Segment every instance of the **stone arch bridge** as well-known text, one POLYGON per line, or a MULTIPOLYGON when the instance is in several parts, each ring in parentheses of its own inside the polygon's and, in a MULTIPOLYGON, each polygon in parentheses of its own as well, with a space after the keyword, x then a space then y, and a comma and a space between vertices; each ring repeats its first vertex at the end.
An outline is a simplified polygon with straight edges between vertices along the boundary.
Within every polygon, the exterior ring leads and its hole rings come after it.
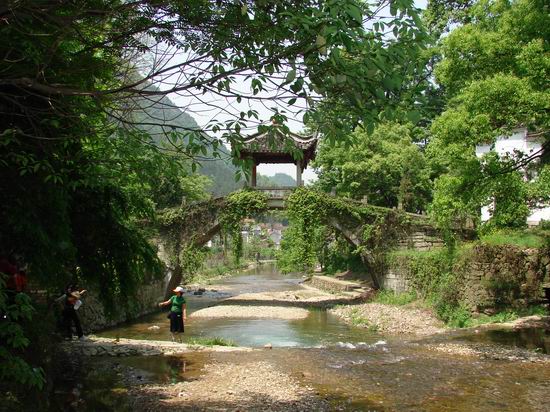
MULTIPOLYGON (((373 212, 369 217, 344 216, 340 213, 329 217, 326 223, 343 236, 352 246, 361 248, 361 257, 372 279, 374 288, 380 288, 377 275, 379 256, 375 256, 379 250, 399 249, 429 250, 436 247, 440 247, 444 244, 440 231, 434 227, 427 216, 386 208, 368 205, 373 212), (376 235, 367 240, 364 235, 365 225, 376 225, 376 235)), ((190 204, 185 208, 183 220, 178 225, 165 223, 162 237, 171 234, 176 250, 181 250, 187 247, 200 247, 204 245, 221 231, 220 216, 227 204, 227 198, 219 197, 208 201, 190 204)), ((285 209, 285 201, 295 188, 278 188, 253 188, 267 195, 267 210, 280 210, 285 209)), ((177 259, 171 265, 171 275, 167 284, 166 295, 170 295, 172 290, 181 283, 184 273, 177 259)), ((464 238, 469 238, 473 236, 473 230, 469 228, 457 228, 458 235, 464 238)), ((346 203, 367 206, 359 201, 351 199, 345 199, 346 203)))

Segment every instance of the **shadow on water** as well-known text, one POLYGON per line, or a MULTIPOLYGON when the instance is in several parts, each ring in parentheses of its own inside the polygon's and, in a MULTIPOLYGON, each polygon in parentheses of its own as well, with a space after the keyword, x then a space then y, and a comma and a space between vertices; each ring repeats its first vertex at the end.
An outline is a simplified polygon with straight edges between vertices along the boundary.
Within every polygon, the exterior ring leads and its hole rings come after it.
POLYGON ((197 379, 200 374, 206 355, 201 353, 197 353, 184 356, 134 356, 120 359, 120 363, 125 367, 130 368, 130 377, 139 383, 146 383, 150 382, 159 383, 175 383, 185 381, 191 381, 197 379))
POLYGON ((471 334, 459 337, 456 339, 465 340, 470 342, 483 343, 492 343, 510 347, 522 348, 536 351, 540 353, 550 354, 550 330, 543 328, 523 328, 525 329, 505 330, 490 330, 480 331, 479 333, 471 334))
POLYGON ((208 355, 203 353, 195 353, 184 356, 132 356, 113 359, 109 357, 101 358, 84 358, 76 364, 65 368, 54 382, 54 391, 51 401, 50 411, 75 411, 84 412, 107 411, 130 411, 135 409, 131 407, 128 397, 128 388, 132 386, 152 383, 161 384, 167 384, 194 380, 198 378, 208 355))
POLYGON ((99 411, 120 411, 125 412, 131 410, 127 396, 127 388, 121 380, 121 369, 119 364, 111 359, 79 359, 78 362, 71 361, 63 366, 62 370, 55 378, 53 384, 53 392, 50 398, 50 411, 64 411, 71 412, 82 411, 86 412, 99 411))

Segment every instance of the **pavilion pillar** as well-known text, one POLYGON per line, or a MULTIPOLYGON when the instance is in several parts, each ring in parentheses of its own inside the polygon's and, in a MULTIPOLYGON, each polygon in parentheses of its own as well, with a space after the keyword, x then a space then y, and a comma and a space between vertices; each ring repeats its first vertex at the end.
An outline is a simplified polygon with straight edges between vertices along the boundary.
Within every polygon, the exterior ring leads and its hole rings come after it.
POLYGON ((302 178, 302 161, 300 160, 298 160, 296 164, 297 168, 296 179, 297 185, 298 187, 303 185, 302 178))
POLYGON ((257 165, 255 161, 253 162, 251 173, 251 187, 256 187, 257 185, 257 165))

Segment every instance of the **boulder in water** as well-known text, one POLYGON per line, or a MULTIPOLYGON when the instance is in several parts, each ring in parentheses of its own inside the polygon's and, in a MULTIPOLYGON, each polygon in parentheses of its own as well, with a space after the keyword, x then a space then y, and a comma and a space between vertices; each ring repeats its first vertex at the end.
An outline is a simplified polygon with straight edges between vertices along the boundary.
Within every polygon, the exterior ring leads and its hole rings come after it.
POLYGON ((351 343, 345 342, 338 342, 337 345, 338 347, 348 349, 354 349, 357 347, 351 343))
POLYGON ((146 329, 153 331, 159 330, 160 328, 159 326, 155 325, 149 327, 146 329))

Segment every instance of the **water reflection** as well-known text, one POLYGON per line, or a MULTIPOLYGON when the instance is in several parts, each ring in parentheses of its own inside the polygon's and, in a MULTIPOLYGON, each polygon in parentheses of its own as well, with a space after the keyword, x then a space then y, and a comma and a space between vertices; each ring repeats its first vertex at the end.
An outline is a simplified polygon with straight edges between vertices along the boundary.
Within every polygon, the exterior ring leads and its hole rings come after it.
POLYGON ((542 328, 524 328, 526 329, 508 330, 486 330, 478 333, 466 335, 460 338, 472 342, 477 342, 481 343, 486 342, 494 343, 506 346, 523 348, 531 350, 535 350, 540 353, 550 354, 550 330, 542 328))

